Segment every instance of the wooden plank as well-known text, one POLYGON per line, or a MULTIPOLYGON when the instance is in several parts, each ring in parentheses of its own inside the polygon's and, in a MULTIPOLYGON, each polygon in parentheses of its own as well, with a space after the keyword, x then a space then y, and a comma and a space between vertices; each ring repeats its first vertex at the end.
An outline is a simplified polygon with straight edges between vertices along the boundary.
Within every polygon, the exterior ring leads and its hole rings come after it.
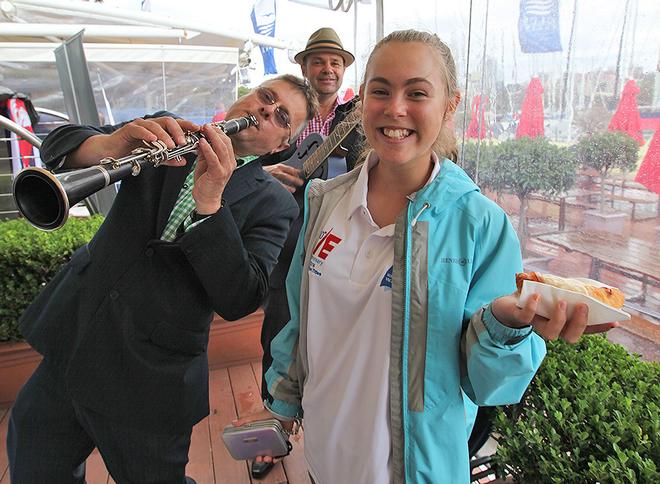
MULTIPOLYGON (((230 380, 238 415, 242 416, 254 413, 263 410, 263 405, 260 396, 259 388, 251 364, 228 368, 230 380)), ((256 482, 269 484, 274 483, 286 483, 287 481, 282 462, 278 462, 274 467, 264 478, 256 482)))
POLYGON ((564 232, 557 234, 538 236, 539 240, 560 246, 570 251, 576 251, 586 254, 611 266, 645 275, 649 278, 660 280, 660 258, 657 251, 648 243, 640 239, 619 237, 611 234, 604 235, 594 232, 585 233, 579 232, 564 232))
POLYGON ((6 444, 9 416, 10 412, 8 408, 0 408, 0 482, 2 483, 9 482, 8 460, 6 444))
POLYGON ((288 481, 291 484, 310 484, 311 482, 304 457, 304 438, 302 430, 297 436, 292 436, 291 440, 293 447, 291 454, 284 459, 283 463, 288 481))
POLYGON ((100 453, 96 447, 86 461, 86 482, 89 484, 107 484, 109 474, 100 453))
POLYGON ((186 475, 194 479, 198 483, 214 483, 213 457, 211 447, 208 416, 194 426, 191 438, 191 443, 189 453, 189 461, 186 470, 186 475))
POLYGON ((261 395, 262 377, 262 362, 263 361, 259 360, 251 363, 252 370, 257 383, 258 388, 261 395))
POLYGON ((211 372, 209 385, 210 391, 210 425, 211 443, 213 450, 213 464, 216 483, 239 484, 250 484, 248 467, 246 461, 237 461, 232 458, 221 440, 221 432, 224 427, 236 419, 237 415, 231 388, 229 374, 227 369, 216 369, 211 372))
POLYGON ((228 368, 232 392, 238 416, 242 416, 263 410, 259 389, 251 364, 236 366, 228 368))

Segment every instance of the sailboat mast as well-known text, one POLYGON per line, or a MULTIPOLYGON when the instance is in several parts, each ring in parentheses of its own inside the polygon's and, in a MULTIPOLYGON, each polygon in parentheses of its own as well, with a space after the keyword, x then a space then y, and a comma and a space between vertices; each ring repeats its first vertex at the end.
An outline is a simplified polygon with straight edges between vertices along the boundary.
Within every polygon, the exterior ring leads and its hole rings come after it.
POLYGON ((621 65, 621 61, 623 45, 625 33, 629 7, 630 0, 626 0, 624 13, 623 24, 620 38, 619 47, 617 58, 616 68, 614 89, 613 94, 613 102, 615 102, 618 97, 619 82, 621 65))
POLYGON ((480 100, 477 112, 477 144, 476 155, 475 178, 474 182, 478 185, 479 175, 479 169, 480 149, 481 139, 482 119, 484 116, 484 107, 485 103, 484 88, 486 68, 487 37, 488 33, 489 0, 486 0, 486 7, 484 25, 484 37, 483 42, 482 65, 481 73, 480 100))
POLYGON ((576 22, 577 6, 577 0, 574 0, 573 13, 572 23, 567 53, 567 57, 566 66, 564 74, 563 83, 561 105, 561 111, 560 118, 563 119, 565 114, 566 106, 566 97, 568 82, 570 75, 570 68, 571 56, 574 38, 576 22))

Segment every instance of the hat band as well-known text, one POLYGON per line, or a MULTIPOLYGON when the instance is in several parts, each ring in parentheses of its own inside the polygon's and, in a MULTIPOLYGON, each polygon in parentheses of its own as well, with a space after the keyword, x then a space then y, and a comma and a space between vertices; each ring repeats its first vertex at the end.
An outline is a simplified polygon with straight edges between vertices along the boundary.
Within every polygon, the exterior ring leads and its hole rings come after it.
POLYGON ((344 50, 340 44, 329 41, 322 41, 324 42, 320 42, 308 45, 305 50, 314 50, 322 48, 328 48, 338 50, 344 50))

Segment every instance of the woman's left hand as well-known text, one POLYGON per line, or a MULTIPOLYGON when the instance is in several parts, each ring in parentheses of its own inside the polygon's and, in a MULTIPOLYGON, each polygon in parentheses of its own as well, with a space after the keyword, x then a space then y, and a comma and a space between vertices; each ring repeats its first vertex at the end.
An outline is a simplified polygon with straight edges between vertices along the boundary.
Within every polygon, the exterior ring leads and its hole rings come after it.
POLYGON ((550 319, 540 316, 536 312, 540 297, 537 293, 530 297, 523 308, 517 307, 518 295, 514 294, 498 298, 492 302, 491 309, 494 317, 504 325, 515 328, 531 325, 534 331, 546 340, 562 339, 570 343, 576 343, 583 334, 591 334, 605 332, 619 325, 615 322, 601 324, 587 325, 588 317, 588 305, 581 303, 577 304, 570 319, 567 318, 566 310, 567 306, 565 301, 559 300, 555 306, 553 313, 550 319))

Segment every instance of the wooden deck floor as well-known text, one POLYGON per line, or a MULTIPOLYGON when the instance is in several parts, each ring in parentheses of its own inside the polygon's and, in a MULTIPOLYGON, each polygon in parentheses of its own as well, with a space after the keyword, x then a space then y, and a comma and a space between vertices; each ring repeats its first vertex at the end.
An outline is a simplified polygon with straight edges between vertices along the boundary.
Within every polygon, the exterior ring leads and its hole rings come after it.
MULTIPOLYGON (((210 415, 194 427, 186 474, 196 480, 198 484, 213 484, 217 483, 240 484, 252 482, 249 472, 248 464, 244 461, 235 461, 228 453, 221 439, 221 432, 224 427, 237 417, 262 409, 259 386, 260 386, 261 365, 259 361, 226 368, 213 369, 210 374, 210 415)), ((307 473, 302 450, 302 437, 298 442, 293 442, 294 448, 291 454, 280 463, 263 479, 253 481, 260 483, 277 483, 306 484, 310 482, 307 473)), ((86 479, 88 484, 110 484, 115 482, 109 475, 99 453, 96 449, 87 461, 87 474, 86 479)), ((0 407, 0 484, 9 484, 9 477, 6 448, 6 440, 8 420, 10 409, 0 407)))

